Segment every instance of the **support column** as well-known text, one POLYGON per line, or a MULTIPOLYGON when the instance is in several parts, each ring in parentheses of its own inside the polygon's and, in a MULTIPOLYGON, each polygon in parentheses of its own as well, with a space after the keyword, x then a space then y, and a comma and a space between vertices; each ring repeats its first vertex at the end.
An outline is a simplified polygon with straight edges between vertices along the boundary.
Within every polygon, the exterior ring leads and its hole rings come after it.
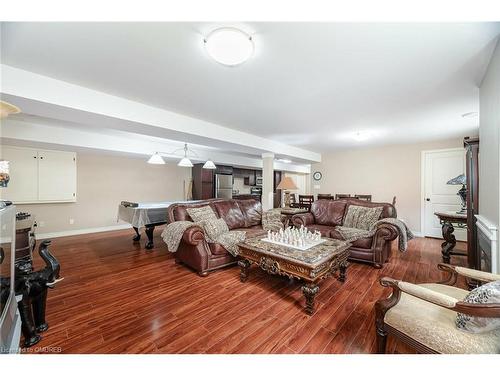
POLYGON ((263 165, 263 171, 262 175, 263 179, 262 188, 262 202, 263 210, 268 210, 273 208, 274 194, 274 153, 262 153, 263 165))

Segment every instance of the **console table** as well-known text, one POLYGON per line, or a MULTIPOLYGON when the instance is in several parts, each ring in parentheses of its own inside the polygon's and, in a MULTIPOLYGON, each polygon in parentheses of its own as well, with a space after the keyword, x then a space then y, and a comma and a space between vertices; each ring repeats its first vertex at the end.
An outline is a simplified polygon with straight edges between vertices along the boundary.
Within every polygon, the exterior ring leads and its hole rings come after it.
POLYGON ((442 256, 443 262, 449 264, 451 255, 464 256, 468 256, 467 252, 452 251, 456 245, 456 239, 454 234, 453 234, 455 227, 460 228, 467 228, 467 213, 462 214, 451 211, 445 212, 435 212, 435 214, 439 219, 442 226, 442 234, 445 241, 441 244, 442 252, 442 256))

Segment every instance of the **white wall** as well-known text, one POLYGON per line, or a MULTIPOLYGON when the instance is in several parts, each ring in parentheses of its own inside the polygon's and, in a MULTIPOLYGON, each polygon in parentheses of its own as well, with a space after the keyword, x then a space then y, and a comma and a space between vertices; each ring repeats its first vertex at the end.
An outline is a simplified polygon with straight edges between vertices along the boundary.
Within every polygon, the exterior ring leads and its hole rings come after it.
POLYGON ((191 177, 191 168, 185 168, 177 167, 174 162, 163 165, 152 165, 146 163, 146 159, 134 158, 97 153, 78 153, 77 162, 77 203, 40 204, 18 205, 18 211, 24 211, 33 214, 38 223, 44 225, 37 228, 38 234, 113 226, 118 225, 117 220, 118 205, 122 200, 144 202, 182 200, 184 196, 184 181, 188 181, 191 177), (74 224, 70 224, 70 219, 74 219, 74 224))
POLYGON ((421 233, 421 151, 428 150, 463 147, 463 139, 452 139, 446 141, 432 142, 346 150, 322 155, 322 162, 312 166, 312 173, 319 170, 323 176, 322 181, 312 181, 312 194, 329 193, 333 195, 338 193, 359 194, 371 194, 374 202, 391 202, 394 196, 398 197, 396 205, 398 217, 406 221, 410 228, 417 233, 421 233))
MULTIPOLYGON (((498 43, 487 71, 480 88, 480 126, 479 135, 480 141, 479 150, 480 154, 479 159, 479 214, 491 223, 498 228, 500 223, 500 192, 499 188, 500 182, 500 73, 500 45, 498 43)), ((497 260, 500 260, 500 249, 497 244, 497 260)), ((500 261, 497 261, 497 270, 500 270, 500 261)))

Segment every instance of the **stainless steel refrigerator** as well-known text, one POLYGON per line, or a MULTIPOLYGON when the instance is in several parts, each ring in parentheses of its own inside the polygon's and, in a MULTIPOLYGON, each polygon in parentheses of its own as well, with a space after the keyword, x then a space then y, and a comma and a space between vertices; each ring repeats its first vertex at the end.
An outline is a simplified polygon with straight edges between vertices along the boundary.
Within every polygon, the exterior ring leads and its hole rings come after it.
POLYGON ((222 198, 231 199, 232 197, 233 181, 233 177, 232 175, 228 175, 216 174, 215 177, 215 197, 218 198, 222 198))

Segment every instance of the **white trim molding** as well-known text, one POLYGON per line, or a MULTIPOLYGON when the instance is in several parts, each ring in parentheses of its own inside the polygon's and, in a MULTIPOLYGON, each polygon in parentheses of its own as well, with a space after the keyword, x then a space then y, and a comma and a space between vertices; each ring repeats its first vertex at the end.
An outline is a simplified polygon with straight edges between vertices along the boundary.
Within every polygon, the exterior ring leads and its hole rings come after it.
POLYGON ((477 228, 489 239, 491 248, 491 255, 492 273, 499 273, 500 269, 500 264, 498 242, 498 227, 497 227, 484 217, 480 215, 475 215, 476 219, 477 219, 476 224, 477 228))
POLYGON ((117 225, 101 227, 87 228, 72 230, 56 232, 42 233, 35 233, 35 238, 38 240, 54 238, 61 237, 77 235, 104 232, 118 230, 129 229, 133 228, 131 224, 120 224, 117 225))

